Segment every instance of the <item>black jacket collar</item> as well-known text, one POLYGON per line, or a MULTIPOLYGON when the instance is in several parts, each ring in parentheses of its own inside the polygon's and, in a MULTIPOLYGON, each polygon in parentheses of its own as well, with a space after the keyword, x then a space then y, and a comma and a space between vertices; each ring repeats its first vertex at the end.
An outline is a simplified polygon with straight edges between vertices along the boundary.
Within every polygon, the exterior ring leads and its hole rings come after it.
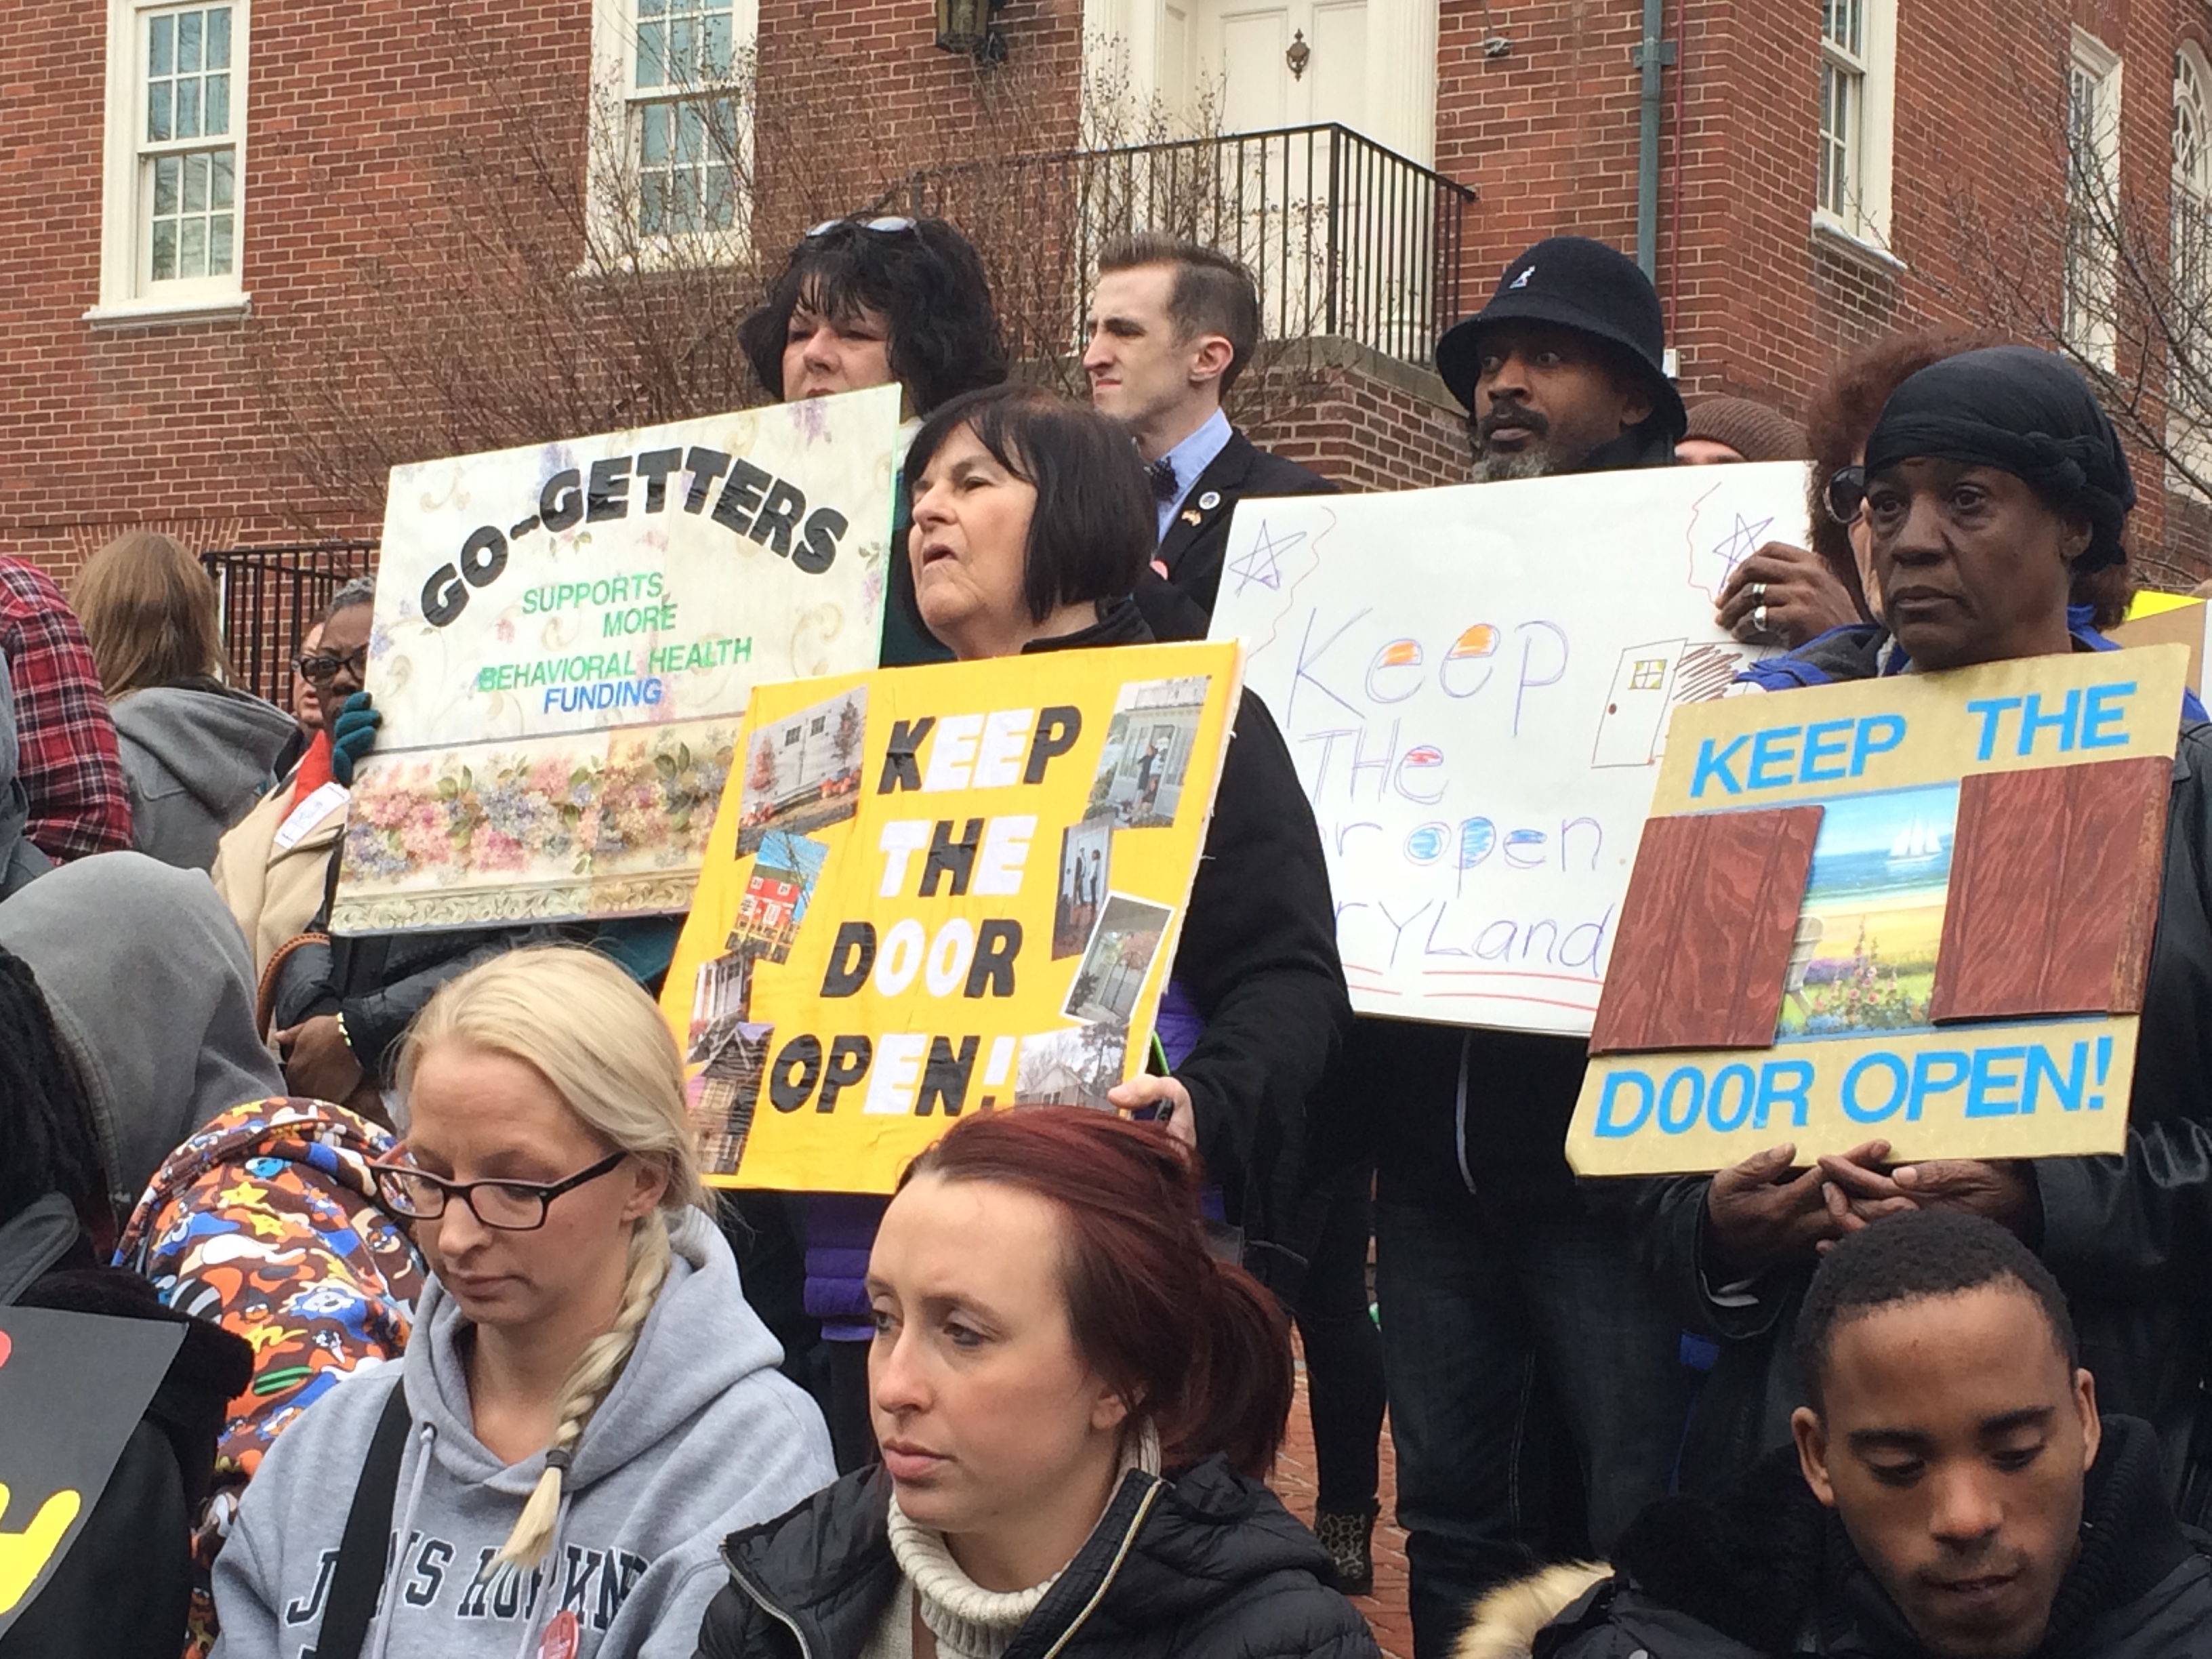
POLYGON ((1153 643, 1156 638, 1131 598, 1126 597, 1097 603, 1098 619, 1090 627, 1075 633, 1031 641, 1023 647, 1023 655, 1087 647, 1153 643))
POLYGON ((1665 431, 1663 423, 1655 419, 1626 432, 1595 449, 1581 464, 1566 471, 1576 475, 1675 465, 1674 439, 1665 431))
MULTIPOLYGON (((1005 1659, 1039 1659, 1079 1625, 1087 1641, 1073 1652, 1114 1653, 1130 1644, 1134 1632, 1174 1627, 1194 1619, 1239 1588, 1286 1571, 1317 1575, 1328 1559, 1310 1534, 1261 1487, 1213 1456, 1169 1480, 1133 1470, 1124 1476, 1098 1525, 1016 1637, 1005 1659)), ((902 1580, 888 1541, 889 1478, 875 1467, 848 1476, 778 1518, 729 1536, 722 1551, 734 1583, 767 1616, 798 1635, 811 1659, 861 1652, 902 1580)))

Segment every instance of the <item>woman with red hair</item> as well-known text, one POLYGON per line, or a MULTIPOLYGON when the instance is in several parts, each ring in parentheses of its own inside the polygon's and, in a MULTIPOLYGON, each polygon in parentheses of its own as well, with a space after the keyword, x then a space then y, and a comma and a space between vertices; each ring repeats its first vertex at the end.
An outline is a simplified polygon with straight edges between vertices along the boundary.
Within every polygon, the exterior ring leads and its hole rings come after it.
POLYGON ((866 1283, 877 1333, 870 1352, 871 1407, 883 1463, 848 1475, 776 1520, 732 1535, 723 1547, 732 1577, 705 1615, 699 1659, 995 1659, 1011 1650, 1073 1659, 1282 1655, 1370 1659, 1379 1652, 1360 1614, 1322 1582, 1329 1555, 1261 1483, 1281 1441, 1293 1389, 1288 1329, 1273 1298, 1246 1273, 1207 1253, 1194 1161, 1163 1128, 1085 1108, 1036 1107, 967 1117, 910 1165, 878 1232, 866 1283))

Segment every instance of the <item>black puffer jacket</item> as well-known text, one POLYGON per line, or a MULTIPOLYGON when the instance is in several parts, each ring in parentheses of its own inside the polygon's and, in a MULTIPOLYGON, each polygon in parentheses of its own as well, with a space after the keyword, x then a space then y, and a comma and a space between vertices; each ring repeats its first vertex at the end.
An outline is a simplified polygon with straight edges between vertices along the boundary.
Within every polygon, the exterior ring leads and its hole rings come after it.
MULTIPOLYGON (((1533 1659, 1751 1659, 1752 1655, 1821 1655, 1834 1659, 1923 1659, 1925 1649, 1855 1550, 1839 1521, 1811 1495, 1792 1452, 1773 1454, 1719 1502, 1676 1497, 1650 1506, 1629 1529, 1616 1552, 1616 1573, 1537 1635, 1533 1659)), ((2190 1547, 2164 1498, 2155 1437, 2142 1421, 2108 1416, 2099 1457, 2086 1480, 2080 1555, 2060 1584, 2037 1659, 2204 1659, 2212 1655, 2212 1567, 2190 1547)))
MULTIPOLYGON (((1269 1659, 1273 1656, 1316 1656, 1322 1659, 1379 1659, 1379 1651, 1360 1613, 1316 1577, 1328 1566, 1327 1553, 1262 1485, 1235 1473, 1217 1456, 1170 1480, 1133 1471, 1126 1476, 1091 1536, 1014 1638, 1003 1659, 1269 1659)), ((723 1546, 732 1582, 718 1594, 703 1620, 696 1659, 857 1659, 903 1582, 886 1535, 890 1482, 878 1467, 852 1474, 777 1519, 732 1535, 723 1546)))
MULTIPOLYGON (((2027 1238, 2066 1291, 2101 1401, 2117 1411, 2151 1420, 2162 1440, 2170 1490, 2178 1483, 2198 1415, 2198 1390, 2212 1332, 2212 726, 2197 720, 2181 729, 2172 771, 2158 920, 2146 985, 2124 1155, 2033 1160, 2039 1220, 2027 1238)), ((1725 1339, 1713 1375, 1696 1407, 1682 1463, 1684 1486, 1708 1491, 1789 1437, 1788 1416, 1798 1400, 1788 1359, 1790 1334, 1814 1265, 1771 1273, 1735 1299, 1715 1297, 1722 1274, 1710 1273, 1705 1212, 1708 1180, 1699 1176, 1639 1182, 1634 1206, 1638 1246, 1685 1319, 1725 1339)), ((2212 1507, 2203 1469, 2182 1502, 2183 1518, 2201 1524, 2212 1507)))

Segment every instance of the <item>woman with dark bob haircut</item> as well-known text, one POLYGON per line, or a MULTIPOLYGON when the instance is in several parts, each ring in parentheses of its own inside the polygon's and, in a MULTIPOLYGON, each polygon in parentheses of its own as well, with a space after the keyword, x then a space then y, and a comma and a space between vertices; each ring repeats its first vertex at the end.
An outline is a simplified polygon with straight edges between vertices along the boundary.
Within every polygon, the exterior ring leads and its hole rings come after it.
MULTIPOLYGON (((1292 1220, 1307 1102, 1349 1029, 1350 1006, 1334 937, 1334 910, 1316 825, 1281 735, 1263 703, 1246 691, 1240 704, 1158 1025, 1172 1074, 1130 1079, 1109 1095, 1121 1109, 1156 1108, 1224 1188, 1227 1219, 1261 1248, 1255 1270, 1289 1291, 1291 1280, 1270 1270, 1273 1250, 1302 1234, 1292 1220)), ((1095 410, 1042 391, 1008 386, 957 398, 922 426, 904 464, 913 519, 908 548, 918 617, 963 660, 1152 642, 1130 592, 1155 544, 1155 511, 1142 467, 1124 431, 1095 410)))
POLYGON ((704 1615, 699 1659, 860 1659, 933 1653, 940 1659, 995 1659, 1008 1652, 1080 1659, 1273 1656, 1370 1659, 1379 1651, 1358 1611, 1320 1582, 1328 1555, 1262 1483, 1282 1438, 1293 1391, 1289 1334, 1273 1298, 1249 1275, 1210 1251, 1195 1168, 1168 1129, 1081 1107, 1042 1106, 968 1115, 907 1169, 868 1261, 870 1407, 884 1459, 724 1543, 731 1577, 704 1615))
MULTIPOLYGON (((2169 1470, 2180 1470, 2189 1453, 2212 1316, 2200 1284, 2212 1245, 2212 891, 2204 853, 2212 843, 2212 726, 2187 692, 2171 713, 2179 727, 2156 924, 2142 1006, 2124 1156, 1893 1164, 1880 1139, 1799 1171, 1784 1146, 1713 1176, 1648 1182, 1638 1197, 1649 1253, 1679 1305, 1694 1308, 1727 1340, 1698 1401, 1681 1463, 1685 1486, 1711 1486, 1789 1437, 1788 1339, 1820 1243, 1905 1208, 1958 1208, 1997 1221, 2027 1237, 2066 1290, 2104 1408, 2151 1420, 2164 1439, 2169 1470), (1750 1291, 1717 1299, 1712 1287, 1738 1281, 1750 1291)), ((2137 495, 2124 450, 2088 382, 2063 358, 2022 346, 1960 352, 1911 374, 1888 398, 1865 443, 1863 463, 1838 471, 1830 491, 1839 520, 1864 517, 1884 626, 1838 630, 1796 655, 1818 657, 1816 680, 1850 680, 2113 648, 2069 616, 2081 578, 2124 565, 2125 524, 2137 495)))

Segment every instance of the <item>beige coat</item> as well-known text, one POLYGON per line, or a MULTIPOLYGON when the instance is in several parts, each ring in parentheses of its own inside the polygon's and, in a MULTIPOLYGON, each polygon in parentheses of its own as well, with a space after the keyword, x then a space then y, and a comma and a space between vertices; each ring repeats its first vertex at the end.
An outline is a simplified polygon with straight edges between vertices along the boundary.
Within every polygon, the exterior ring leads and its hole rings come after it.
POLYGON ((212 880, 252 946, 256 978, 264 973, 270 959, 286 942, 304 931, 323 905, 331 860, 347 822, 344 801, 334 796, 305 823, 291 825, 292 831, 306 830, 288 846, 279 848, 276 841, 294 812, 292 778, 288 777, 222 838, 211 872, 212 880))

